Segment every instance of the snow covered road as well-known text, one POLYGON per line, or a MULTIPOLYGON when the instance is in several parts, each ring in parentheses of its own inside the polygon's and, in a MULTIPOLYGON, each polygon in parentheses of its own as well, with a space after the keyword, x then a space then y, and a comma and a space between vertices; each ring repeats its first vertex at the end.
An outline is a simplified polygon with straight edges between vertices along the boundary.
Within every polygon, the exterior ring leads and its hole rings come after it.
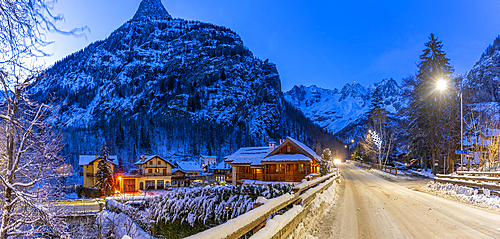
POLYGON ((340 169, 344 180, 340 187, 337 202, 328 208, 309 233, 313 236, 319 238, 500 238, 500 212, 484 209, 449 200, 421 192, 415 191, 384 179, 352 164, 341 164, 340 169))

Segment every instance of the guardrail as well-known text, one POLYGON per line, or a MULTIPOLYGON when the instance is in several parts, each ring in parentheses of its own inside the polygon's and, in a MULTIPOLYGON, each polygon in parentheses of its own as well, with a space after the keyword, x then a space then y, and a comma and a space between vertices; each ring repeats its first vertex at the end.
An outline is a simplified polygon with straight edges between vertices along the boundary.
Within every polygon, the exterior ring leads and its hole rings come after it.
MULTIPOLYGON (((457 175, 447 174, 437 174, 433 181, 454 184, 458 185, 471 187, 479 189, 487 189, 496 191, 500 191, 500 172, 482 172, 462 171, 458 171, 457 175), (475 176, 476 175, 483 175, 481 176, 475 176), (473 176, 468 176, 472 174, 473 176)), ((493 194, 500 195, 500 192, 492 192, 493 194)))
MULTIPOLYGON (((265 204, 235 218, 230 220, 225 223, 189 237, 189 239, 217 238, 226 239, 236 239, 241 237, 251 231, 257 228, 258 229, 265 223, 270 216, 290 205, 295 204, 301 204, 305 205, 314 199, 317 193, 321 193, 328 186, 332 184, 334 180, 338 179, 340 175, 338 171, 337 172, 321 177, 311 181, 305 182, 295 186, 292 192, 270 200, 265 204), (320 187, 310 189, 318 185, 319 185, 322 183, 320 187), (325 184, 324 182, 330 180, 325 184)), ((293 220, 292 222, 301 222, 298 220, 293 220)))

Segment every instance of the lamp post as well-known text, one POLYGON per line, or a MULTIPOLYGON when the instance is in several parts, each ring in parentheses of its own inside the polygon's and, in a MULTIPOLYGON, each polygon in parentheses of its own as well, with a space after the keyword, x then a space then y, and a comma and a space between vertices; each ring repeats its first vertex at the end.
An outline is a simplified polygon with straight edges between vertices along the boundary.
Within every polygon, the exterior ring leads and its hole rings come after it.
POLYGON ((346 145, 345 146, 346 149, 348 149, 348 158, 350 161, 351 157, 351 153, 350 146, 355 142, 354 139, 351 139, 350 143, 346 145))
MULTIPOLYGON (((461 131, 460 139, 461 143, 461 151, 463 151, 463 95, 462 93, 463 81, 461 78, 460 83, 460 91, 458 91, 458 92, 460 96, 460 113, 461 131)), ((445 90, 447 87, 447 82, 444 80, 442 79, 437 82, 437 89, 441 91, 445 90)), ((460 169, 463 170, 463 154, 460 154, 461 160, 460 169)))

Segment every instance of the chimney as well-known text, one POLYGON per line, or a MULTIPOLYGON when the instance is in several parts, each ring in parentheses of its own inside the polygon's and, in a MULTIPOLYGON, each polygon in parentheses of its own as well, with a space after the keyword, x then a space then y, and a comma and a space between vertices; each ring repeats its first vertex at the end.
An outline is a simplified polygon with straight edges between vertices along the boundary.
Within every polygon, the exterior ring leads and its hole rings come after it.
POLYGON ((275 149, 275 145, 276 143, 272 141, 270 142, 269 143, 269 152, 271 152, 275 149))
POLYGON ((280 139, 280 145, 284 143, 285 141, 285 139, 280 139))

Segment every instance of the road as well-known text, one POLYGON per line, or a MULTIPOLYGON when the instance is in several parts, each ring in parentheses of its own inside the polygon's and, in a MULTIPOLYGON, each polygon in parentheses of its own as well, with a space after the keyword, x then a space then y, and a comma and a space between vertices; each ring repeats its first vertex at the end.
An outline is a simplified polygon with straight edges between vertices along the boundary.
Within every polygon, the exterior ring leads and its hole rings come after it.
POLYGON ((340 169, 344 180, 340 187, 337 202, 326 211, 319 220, 312 234, 318 238, 463 238, 500 238, 500 212, 484 209, 431 195, 427 193, 416 191, 404 186, 386 180, 366 170, 349 163, 340 165, 340 169))

